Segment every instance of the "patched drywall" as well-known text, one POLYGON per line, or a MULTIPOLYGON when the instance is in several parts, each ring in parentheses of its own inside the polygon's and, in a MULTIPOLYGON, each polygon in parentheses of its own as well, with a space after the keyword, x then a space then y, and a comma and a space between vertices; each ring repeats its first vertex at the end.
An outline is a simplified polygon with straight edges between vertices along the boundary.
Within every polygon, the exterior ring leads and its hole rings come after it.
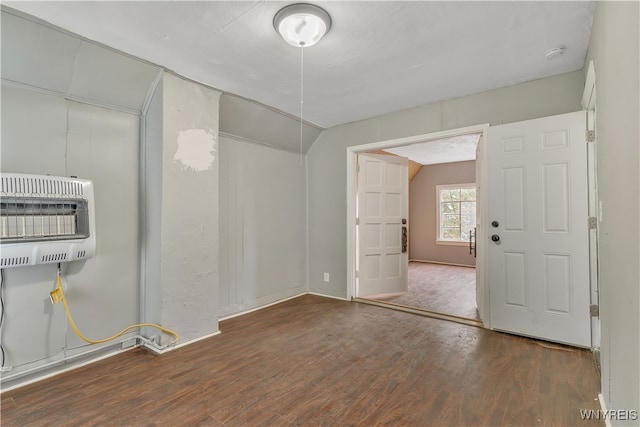
MULTIPOLYGON (((160 320, 163 325, 173 329, 181 335, 181 342, 190 341, 217 332, 218 287, 219 283, 218 260, 218 158, 216 154, 218 128, 219 92, 165 72, 162 83, 163 110, 162 125, 162 157, 160 251, 160 284, 147 283, 148 286, 159 286, 160 320)), ((147 182, 147 186, 158 184, 147 182)))
POLYGON ((216 157, 217 145, 217 135, 213 133, 210 129, 187 129, 178 133, 177 144, 177 150, 173 159, 181 164, 184 169, 190 169, 196 172, 210 170, 214 165, 216 157))

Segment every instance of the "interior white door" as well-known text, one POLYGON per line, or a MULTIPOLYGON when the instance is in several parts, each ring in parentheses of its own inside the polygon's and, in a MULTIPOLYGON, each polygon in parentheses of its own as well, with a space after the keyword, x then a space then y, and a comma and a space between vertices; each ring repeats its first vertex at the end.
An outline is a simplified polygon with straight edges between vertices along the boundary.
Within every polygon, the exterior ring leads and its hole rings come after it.
POLYGON ((408 283, 408 159, 403 157, 368 154, 358 154, 357 195, 357 250, 358 254, 357 263, 358 278, 357 283, 357 296, 362 297, 406 291, 408 283))
POLYGON ((488 130, 488 181, 489 203, 487 223, 490 306, 491 327, 500 330, 589 348, 591 342, 589 305, 590 301, 587 183, 587 146, 585 140, 585 112, 578 112, 493 127, 488 130))

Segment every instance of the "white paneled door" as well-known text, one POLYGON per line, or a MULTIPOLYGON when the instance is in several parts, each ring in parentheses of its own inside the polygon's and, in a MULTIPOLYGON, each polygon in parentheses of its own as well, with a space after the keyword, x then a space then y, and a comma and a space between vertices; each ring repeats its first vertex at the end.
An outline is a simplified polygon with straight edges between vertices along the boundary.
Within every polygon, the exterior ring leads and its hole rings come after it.
POLYGON ((358 277, 357 296, 362 297, 406 291, 408 282, 408 252, 407 248, 408 228, 408 159, 403 157, 368 154, 358 154, 357 193, 357 232, 358 258, 357 263, 358 277))
POLYGON ((589 306, 590 302, 587 184, 587 148, 585 140, 586 112, 577 112, 488 128, 488 183, 489 199, 488 216, 485 220, 489 243, 488 255, 491 327, 495 329, 588 348, 591 343, 589 306))

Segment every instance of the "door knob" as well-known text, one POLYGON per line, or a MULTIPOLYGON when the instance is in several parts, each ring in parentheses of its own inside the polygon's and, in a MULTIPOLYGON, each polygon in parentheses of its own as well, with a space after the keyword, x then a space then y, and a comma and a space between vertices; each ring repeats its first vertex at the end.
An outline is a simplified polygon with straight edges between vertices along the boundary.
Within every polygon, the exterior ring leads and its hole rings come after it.
POLYGON ((491 236, 491 240, 494 242, 499 242, 500 240, 500 236, 496 234, 495 234, 491 236))

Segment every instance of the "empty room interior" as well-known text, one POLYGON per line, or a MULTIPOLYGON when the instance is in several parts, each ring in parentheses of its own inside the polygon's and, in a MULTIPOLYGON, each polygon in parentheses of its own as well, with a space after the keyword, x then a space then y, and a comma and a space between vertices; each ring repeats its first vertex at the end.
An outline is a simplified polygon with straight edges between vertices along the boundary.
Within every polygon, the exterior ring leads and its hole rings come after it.
POLYGON ((1 1, 0 379, 2 425, 251 425, 530 426, 534 425, 637 426, 640 421, 640 1, 515 2, 361 1, 282 2, 276 1, 1 1))

